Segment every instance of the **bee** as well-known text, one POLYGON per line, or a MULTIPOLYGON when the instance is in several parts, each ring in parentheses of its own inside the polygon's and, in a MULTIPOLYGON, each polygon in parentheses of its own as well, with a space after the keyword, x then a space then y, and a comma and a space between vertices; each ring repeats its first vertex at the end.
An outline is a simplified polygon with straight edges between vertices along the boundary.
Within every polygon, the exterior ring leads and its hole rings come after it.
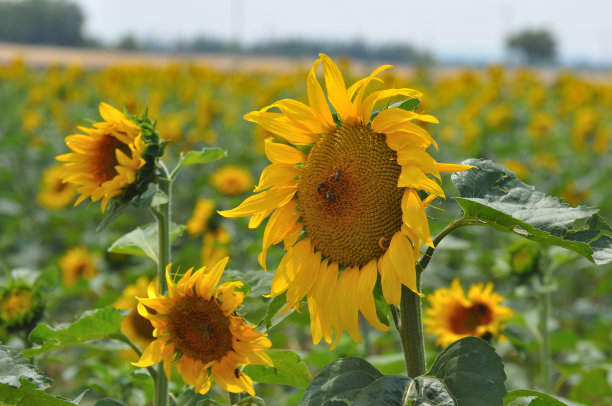
POLYGON ((342 175, 342 171, 339 167, 339 169, 337 169, 336 174, 335 172, 334 179, 335 181, 339 181, 340 179, 341 173, 342 175))
POLYGON ((316 192, 320 194, 324 191, 323 190, 326 186, 326 184, 324 183, 322 183, 318 185, 316 189, 318 191, 316 192))
POLYGON ((240 371, 239 369, 235 369, 234 371, 234 375, 236 379, 239 379, 240 377, 240 371))
POLYGON ((205 331, 207 339, 210 339, 212 334, 212 330, 210 326, 207 326, 205 331))
POLYGON ((328 201, 333 202, 335 201, 335 197, 332 191, 327 191, 325 195, 325 197, 328 201))

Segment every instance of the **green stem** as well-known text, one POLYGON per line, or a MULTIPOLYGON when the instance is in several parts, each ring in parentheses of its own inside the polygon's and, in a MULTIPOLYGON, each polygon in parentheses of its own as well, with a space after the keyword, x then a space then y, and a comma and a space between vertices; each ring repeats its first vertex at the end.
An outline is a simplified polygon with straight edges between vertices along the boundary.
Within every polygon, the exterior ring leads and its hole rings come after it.
POLYGON ((235 405, 239 403, 241 399, 240 400, 240 395, 241 394, 237 393, 228 392, 229 396, 229 400, 230 406, 235 405))
MULTIPOLYGON (((400 305, 400 310, 399 331, 405 358, 407 371, 408 376, 414 378, 423 374, 426 372, 426 367, 423 329, 421 305, 421 298, 405 286, 402 286, 402 293, 400 305)), ((420 291, 420 283, 422 270, 418 266, 416 270, 417 282, 417 287, 420 291)))
POLYGON ((543 279, 544 285, 544 289, 539 298, 539 327, 541 339, 540 352, 540 359, 542 379, 542 383, 544 391, 552 394, 551 365, 550 335, 548 327, 548 321, 550 313, 551 293, 549 289, 548 279, 545 275, 543 279))
MULTIPOLYGON (((168 289, 165 274, 166 267, 170 262, 170 235, 171 213, 171 181, 166 166, 160 161, 160 168, 162 172, 162 177, 159 181, 158 188, 168 196, 168 202, 164 204, 159 205, 157 209, 152 208, 152 211, 157 220, 158 228, 158 242, 159 252, 157 272, 159 294, 164 295, 168 289)), ((155 382, 155 406, 168 406, 168 380, 163 369, 163 364, 161 361, 157 367, 157 372, 155 382)))

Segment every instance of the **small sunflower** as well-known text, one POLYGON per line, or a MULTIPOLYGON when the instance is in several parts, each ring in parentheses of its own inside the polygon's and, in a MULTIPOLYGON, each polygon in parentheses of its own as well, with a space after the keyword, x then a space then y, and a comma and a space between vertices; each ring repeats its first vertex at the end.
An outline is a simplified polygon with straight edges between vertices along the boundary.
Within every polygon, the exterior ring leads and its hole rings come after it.
POLYGON ((377 318, 373 295, 375 285, 380 274, 383 296, 389 304, 399 305, 402 284, 417 292, 415 264, 422 243, 433 246, 425 210, 430 201, 445 194, 435 178, 440 179, 440 172, 465 171, 468 166, 437 163, 425 150, 431 145, 438 146, 428 132, 412 121, 438 123, 435 117, 397 108, 388 108, 373 114, 375 103, 392 97, 421 98, 421 92, 406 88, 375 91, 366 96, 365 89, 388 65, 381 66, 370 75, 347 88, 339 70, 328 56, 321 54, 307 77, 308 105, 287 98, 246 115, 245 119, 255 123, 283 140, 278 142, 269 137, 265 143, 265 152, 272 164, 265 168, 255 189, 258 194, 248 198, 235 209, 221 212, 226 217, 251 217, 249 227, 256 228, 271 214, 263 236, 263 250, 259 257, 260 266, 266 268, 266 250, 273 244, 283 242, 287 252, 281 261, 273 280, 271 296, 277 296, 286 291, 287 306, 297 308, 306 295, 310 312, 313 340, 316 344, 323 338, 330 344, 335 330, 337 339, 345 329, 357 343, 361 341, 358 324, 359 311, 375 327, 381 330, 389 329, 377 318), (328 98, 337 113, 332 114, 316 74, 320 62, 323 66, 328 98), (429 196, 422 200, 418 191, 426 192, 429 196), (274 107, 281 112, 270 112, 274 107))
POLYGON ((253 186, 253 179, 250 173, 247 169, 231 165, 229 165, 219 169, 212 173, 210 181, 213 186, 222 194, 228 196, 235 196, 250 190, 253 186))
POLYGON ((154 178, 155 160, 162 155, 164 144, 159 142, 159 137, 149 119, 143 116, 129 118, 119 111, 106 103, 101 103, 98 110, 104 121, 93 124, 93 128, 77 127, 86 134, 69 135, 66 139, 66 145, 73 151, 55 158, 63 163, 62 181, 78 185, 77 191, 80 195, 76 201, 75 206, 89 197, 95 202, 101 200, 101 208, 103 213, 110 200, 120 195, 125 203, 143 193, 154 178))
POLYGON ((11 331, 23 328, 28 329, 34 326, 42 316, 44 308, 40 294, 37 289, 22 282, 12 282, 0 291, 0 325, 11 331))
POLYGON ((68 206, 73 202, 76 195, 76 187, 72 184, 63 182, 61 176, 63 170, 60 165, 55 165, 43 171, 41 180, 42 186, 37 196, 37 201, 40 206, 50 210, 59 210, 68 206))
POLYGON ((177 368, 185 383, 194 386, 196 392, 203 394, 209 391, 211 384, 210 375, 226 391, 237 393, 245 391, 254 396, 253 380, 241 371, 240 366, 250 364, 273 365, 271 359, 263 352, 270 347, 271 343, 265 335, 257 332, 234 312, 242 302, 244 294, 237 290, 242 286, 242 282, 226 282, 217 287, 229 257, 217 262, 208 272, 205 266, 194 272, 192 267, 175 284, 170 277, 170 265, 167 269, 168 296, 158 296, 151 284, 146 298, 139 298, 138 312, 151 322, 155 329, 152 335, 157 338, 145 349, 140 359, 134 366, 147 367, 163 361, 165 374, 170 378, 172 361, 177 360, 177 368), (156 313, 149 312, 147 308, 153 309, 156 313))
POLYGON ((199 198, 194 209, 191 218, 186 222, 187 232, 192 236, 196 236, 202 234, 208 227, 209 221, 214 212, 215 207, 215 203, 213 200, 204 198, 199 198))
POLYGON ((79 246, 68 250, 67 253, 58 260, 62 276, 63 284, 69 287, 74 286, 80 278, 83 278, 89 280, 98 274, 98 270, 95 265, 93 255, 88 252, 87 248, 83 246, 79 246))
POLYGON ((513 311, 507 307, 499 304, 505 299, 493 290, 493 283, 471 285, 467 297, 458 279, 454 279, 449 288, 436 289, 428 299, 430 306, 426 311, 424 322, 427 332, 437 336, 436 345, 445 347, 463 337, 474 336, 486 339, 495 337, 502 338, 501 332, 505 327, 505 321, 513 315, 513 311))
MULTIPOLYGON (((128 286, 124 289, 120 298, 112 304, 114 308, 125 310, 130 310, 130 313, 123 318, 121 325, 121 332, 142 348, 144 348, 154 340, 153 332, 154 328, 150 321, 139 314, 137 309, 138 301, 135 297, 140 297, 147 296, 148 288, 150 281, 146 276, 140 276, 135 283, 128 286)), ((157 285, 156 277, 152 282, 152 287, 157 285)), ((150 312, 154 313, 151 309, 150 312)))

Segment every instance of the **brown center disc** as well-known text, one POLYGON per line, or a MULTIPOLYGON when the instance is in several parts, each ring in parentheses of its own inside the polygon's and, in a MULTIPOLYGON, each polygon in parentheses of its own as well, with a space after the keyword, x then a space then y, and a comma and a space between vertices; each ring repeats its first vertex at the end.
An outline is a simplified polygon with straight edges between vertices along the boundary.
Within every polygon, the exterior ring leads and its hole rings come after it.
POLYGON ((168 315, 170 335, 178 350, 189 357, 202 361, 204 364, 219 359, 232 349, 232 335, 229 328, 230 320, 223 312, 219 305, 214 299, 209 301, 197 296, 187 296, 178 300, 168 315))
POLYGON ((386 144, 384 135, 375 133, 369 127, 347 127, 341 126, 333 133, 324 135, 311 149, 303 166, 298 187, 299 210, 307 232, 315 247, 333 261, 345 266, 363 266, 373 259, 381 256, 388 245, 393 234, 399 230, 402 224, 401 201, 403 189, 396 186, 402 168, 396 163, 396 154, 386 144))

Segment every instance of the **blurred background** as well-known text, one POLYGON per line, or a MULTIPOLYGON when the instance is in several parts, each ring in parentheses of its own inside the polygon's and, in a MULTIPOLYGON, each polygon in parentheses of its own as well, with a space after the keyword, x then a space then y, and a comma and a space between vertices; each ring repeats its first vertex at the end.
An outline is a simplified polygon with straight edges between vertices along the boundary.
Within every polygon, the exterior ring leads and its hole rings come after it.
MULTIPOLYGON (((212 2, 180 0, 0 0, 0 270, 0 305, 13 280, 37 288, 45 298, 34 319, 52 325, 72 321, 85 310, 110 305, 128 310, 135 290, 155 275, 155 266, 145 258, 106 252, 109 246, 128 231, 153 221, 148 211, 130 208, 108 228, 95 232, 103 217, 99 204, 85 202, 74 209, 75 189, 60 182, 55 156, 68 152, 63 138, 100 119, 97 106, 103 101, 134 114, 147 110, 167 144, 167 162, 172 166, 181 152, 213 145, 228 149, 228 157, 205 166, 185 168, 174 186, 174 222, 187 225, 186 232, 176 239, 172 262, 183 270, 230 255, 231 275, 248 283, 252 292, 245 304, 248 319, 255 323, 265 314, 272 272, 262 272, 257 263, 264 228, 247 229, 248 219, 223 219, 215 212, 235 207, 249 195, 267 162, 262 141, 272 134, 243 120, 243 115, 286 97, 306 102, 306 75, 320 51, 333 56, 349 85, 383 63, 396 66, 380 75, 387 87, 410 87, 425 93, 417 112, 436 115, 441 124, 425 126, 439 143, 439 152, 430 151, 437 161, 456 163, 472 157, 498 161, 542 192, 563 198, 568 204, 600 207, 602 216, 612 222, 611 154, 612 120, 612 2, 591 0, 576 1, 528 0, 502 1, 331 1, 231 0, 212 2)), ((458 277, 466 291, 472 283, 491 281, 515 313, 502 338, 491 341, 505 361, 508 388, 543 388, 537 356, 540 342, 538 304, 544 292, 552 292, 552 313, 548 322, 554 363, 554 392, 579 405, 609 406, 612 402, 612 274, 610 265, 598 267, 574 254, 523 242, 518 236, 477 227, 461 229, 441 244, 422 282, 427 298, 458 277), (541 269, 553 275, 553 282, 543 280, 541 269)), ((153 389, 144 372, 134 370, 120 346, 105 343, 63 349, 35 359, 40 368, 55 380, 50 392, 72 398, 88 388, 83 405, 91 405, 107 395, 134 406, 146 405, 153 389)), ((293 313, 269 333, 275 348, 291 349, 301 355, 312 374, 340 356, 361 355, 386 374, 404 374, 404 361, 397 333, 381 333, 363 322, 364 344, 358 345, 345 335, 333 352, 324 344, 312 345, 307 311, 293 313)), ((297 405, 304 388, 259 384, 255 390, 271 404, 297 405)), ((33 345, 27 337, 35 323, 12 325, 0 318, 0 341, 20 349, 33 345)), ((450 198, 435 201, 428 213, 434 235, 461 211, 450 198)), ((268 252, 269 269, 274 269, 285 251, 279 245, 268 252)), ((432 334, 427 335, 428 361, 440 351, 432 334)), ((449 177, 442 177, 447 196, 457 196, 449 177)), ((214 388, 210 396, 218 400, 223 395, 214 388)), ((175 373, 174 393, 182 386, 175 373)))

